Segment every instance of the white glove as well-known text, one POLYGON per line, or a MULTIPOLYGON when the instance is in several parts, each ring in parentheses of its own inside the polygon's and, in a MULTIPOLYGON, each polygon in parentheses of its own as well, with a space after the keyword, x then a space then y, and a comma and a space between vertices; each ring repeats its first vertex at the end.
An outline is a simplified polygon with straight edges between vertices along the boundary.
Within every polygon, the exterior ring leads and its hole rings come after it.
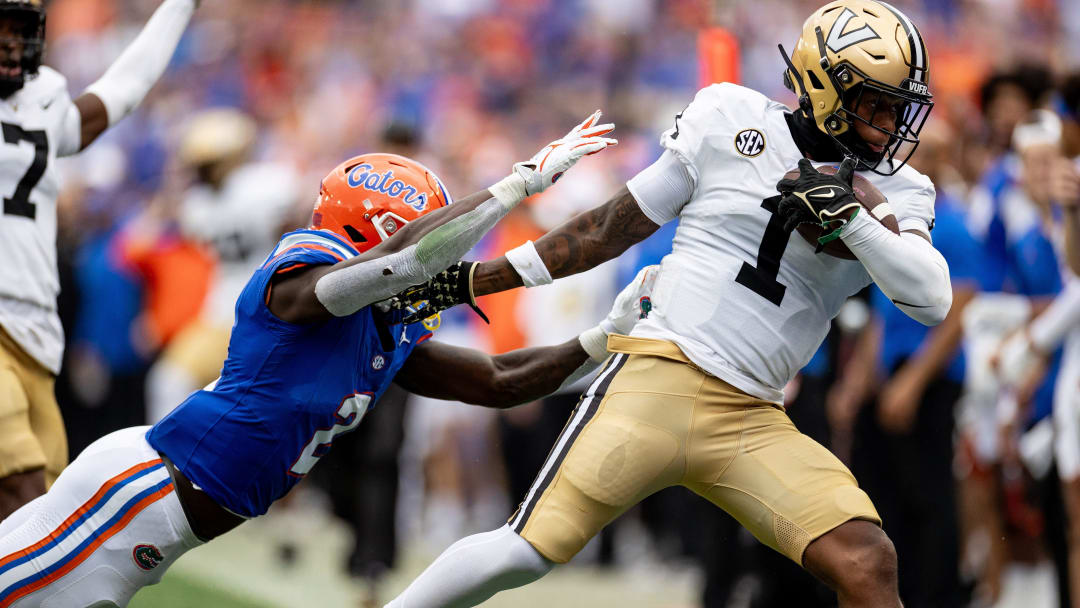
POLYGON ((606 349, 608 335, 613 333, 625 335, 629 334, 638 320, 647 317, 651 309, 651 295, 659 274, 660 265, 650 265, 641 269, 632 281, 618 295, 609 314, 595 327, 585 331, 579 337, 579 341, 584 349, 594 361, 601 362, 609 355, 606 349))
POLYGON ((1044 359, 1045 355, 1037 350, 1032 343, 1029 331, 1025 327, 1011 333, 1002 340, 997 350, 997 355, 992 364, 996 366, 999 377, 1006 385, 1015 387, 1025 380, 1039 362, 1044 359))
POLYGON ((489 188, 493 195, 510 208, 525 198, 543 191, 554 183, 583 156, 593 154, 618 143, 616 139, 601 137, 614 129, 613 123, 596 124, 601 115, 601 110, 596 110, 592 115, 561 138, 550 143, 527 161, 514 164, 511 175, 489 188))

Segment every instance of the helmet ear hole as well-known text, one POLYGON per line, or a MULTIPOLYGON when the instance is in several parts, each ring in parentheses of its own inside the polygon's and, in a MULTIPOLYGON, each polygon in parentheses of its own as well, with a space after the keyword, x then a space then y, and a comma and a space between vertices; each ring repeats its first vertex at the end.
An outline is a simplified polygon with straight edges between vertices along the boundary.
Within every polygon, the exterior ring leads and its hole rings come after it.
POLYGON ((356 228, 351 225, 342 226, 351 240, 355 243, 365 243, 369 240, 361 234, 356 228))
POLYGON ((814 71, 808 69, 807 73, 808 77, 813 88, 817 90, 824 90, 824 86, 814 71))

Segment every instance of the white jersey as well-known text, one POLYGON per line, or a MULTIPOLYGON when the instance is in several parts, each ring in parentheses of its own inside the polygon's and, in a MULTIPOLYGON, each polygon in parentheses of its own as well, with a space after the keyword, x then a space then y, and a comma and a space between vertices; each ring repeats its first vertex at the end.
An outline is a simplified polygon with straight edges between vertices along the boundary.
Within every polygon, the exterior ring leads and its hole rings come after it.
POLYGON ((0 255, 5 260, 0 266, 0 326, 32 357, 55 374, 59 372, 63 348, 63 331, 56 310, 59 282, 56 257, 57 201, 60 186, 55 159, 78 151, 81 143, 80 118, 67 89, 66 79, 54 70, 42 65, 38 75, 7 100, 0 100, 0 123, 3 139, 0 143, 0 194, 3 198, 0 216, 0 255))
MULTIPOLYGON (((814 253, 814 247, 796 234, 788 235, 775 211, 779 198, 775 184, 803 158, 792 137, 784 115, 791 110, 752 90, 731 84, 718 84, 702 89, 661 139, 661 144, 682 159, 695 183, 692 198, 678 209, 654 209, 635 192, 634 178, 627 185, 648 217, 660 224, 680 218, 671 253, 665 257, 653 297, 653 312, 635 326, 632 335, 673 341, 697 366, 753 396, 781 404, 783 387, 808 362, 828 332, 831 321, 847 298, 869 285, 872 280, 860 262, 814 253)), ((929 179, 906 166, 890 178, 867 172, 862 174, 887 196, 902 230, 916 229, 928 234, 933 222, 935 191, 929 179)))
POLYGON ((188 192, 181 206, 180 221, 184 234, 211 246, 217 257, 215 276, 202 310, 205 320, 228 326, 232 324, 235 303, 252 273, 276 245, 289 212, 298 199, 298 177, 290 167, 274 164, 248 164, 231 172, 219 191, 205 186, 197 186, 188 192))

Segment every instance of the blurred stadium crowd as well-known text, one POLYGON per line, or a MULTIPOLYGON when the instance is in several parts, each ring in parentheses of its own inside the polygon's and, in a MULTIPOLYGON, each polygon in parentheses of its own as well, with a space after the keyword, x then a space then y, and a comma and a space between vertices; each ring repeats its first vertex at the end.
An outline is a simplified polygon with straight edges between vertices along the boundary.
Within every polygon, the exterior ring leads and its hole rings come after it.
MULTIPOLYGON (((432 168, 455 194, 469 193, 502 176, 511 164, 597 106, 617 124, 618 148, 585 161, 539 204, 516 211, 473 254, 492 258, 600 202, 659 155, 658 136, 698 88, 719 75, 697 60, 712 50, 703 31, 721 26, 739 42, 738 68, 722 75, 790 103, 775 43, 790 44, 818 0, 412 0, 408 2, 205 1, 165 77, 134 116, 65 166, 60 211, 61 312, 69 341, 58 390, 73 454, 109 431, 154 420, 218 374, 238 289, 281 232, 304 223, 321 176, 348 155, 380 150, 409 154, 432 168)), ((936 107, 913 163, 938 186, 936 243, 951 264, 957 307, 969 306, 965 319, 928 332, 899 313, 876 291, 849 303, 821 350, 788 391, 789 413, 800 429, 839 453, 872 497, 899 552, 903 598, 909 607, 993 605, 1011 568, 1055 563, 1062 607, 1068 603, 1068 505, 1080 517, 1080 495, 1070 498, 1053 462, 1052 410, 1080 381, 1070 376, 1056 398, 1058 344, 1022 378, 1001 383, 999 343, 1048 305, 1070 282, 1049 244, 1059 233, 1044 171, 1054 157, 1080 156, 1080 5, 1066 0, 897 0, 927 39, 936 107), (1060 117, 1060 143, 1014 146, 1013 132, 1038 107, 1060 117)), ((341 439, 316 475, 336 479, 329 502, 357 530, 356 547, 346 566, 353 575, 375 579, 393 565, 400 543, 420 539, 436 551, 466 533, 494 527, 523 495, 578 397, 572 392, 503 412, 417 399, 391 390, 357 432, 341 439)), ((657 494, 606 532, 582 559, 621 564, 637 545, 660 561, 704 568, 703 606, 829 606, 828 594, 800 569, 755 543, 734 521, 679 487, 657 494)), ((670 249, 671 225, 615 262, 547 287, 498 294, 480 303, 493 322, 487 327, 466 311, 444 313, 439 338, 498 351, 561 340, 595 324, 622 283, 670 249)), ((48 60, 79 89, 98 76, 157 6, 156 0, 55 0, 50 4, 48 60)), ((293 559, 293 548, 283 539, 281 558, 293 559)))

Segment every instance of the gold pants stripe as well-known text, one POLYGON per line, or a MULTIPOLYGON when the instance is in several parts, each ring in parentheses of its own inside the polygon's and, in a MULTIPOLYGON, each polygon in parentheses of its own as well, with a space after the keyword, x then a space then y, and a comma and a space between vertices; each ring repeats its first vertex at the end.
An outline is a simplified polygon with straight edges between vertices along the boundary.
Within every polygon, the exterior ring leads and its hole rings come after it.
POLYGON ((624 354, 616 354, 608 359, 605 366, 590 386, 582 395, 578 403, 548 456, 537 478, 519 507, 509 521, 510 526, 520 535, 536 504, 550 485, 564 458, 579 435, 592 419, 609 385, 628 357, 624 354))

